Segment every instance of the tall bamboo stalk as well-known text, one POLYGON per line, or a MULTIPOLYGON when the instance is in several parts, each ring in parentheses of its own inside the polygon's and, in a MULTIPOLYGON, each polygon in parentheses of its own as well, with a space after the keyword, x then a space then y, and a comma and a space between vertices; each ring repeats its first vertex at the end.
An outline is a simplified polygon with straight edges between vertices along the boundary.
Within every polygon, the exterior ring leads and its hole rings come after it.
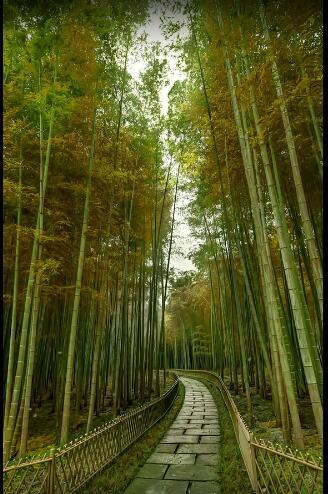
MULTIPOLYGON (((321 322, 323 315, 322 313, 323 309, 323 273, 311 219, 309 213, 302 180, 298 158, 296 150, 294 137, 287 107, 284 98, 284 94, 277 64, 271 52, 269 54, 272 65, 272 75, 277 95, 279 99, 279 105, 283 122, 290 161, 296 193, 297 200, 299 208, 310 259, 321 310, 321 322)), ((270 37, 263 2, 261 0, 260 7, 260 15, 264 33, 265 40, 270 43, 270 37)))
POLYGON ((65 387, 63 410, 61 433, 60 443, 63 445, 68 441, 69 428, 70 406, 72 387, 72 383, 75 349, 75 345, 80 302, 83 270, 85 253, 86 235, 88 226, 89 206, 92 178, 92 174, 94 162, 94 154, 96 127, 96 109, 94 109, 93 116, 91 141, 89 153, 88 175, 87 180, 84 207, 82 229, 80 243, 79 256, 77 270, 73 309, 71 322, 69 346, 67 360, 65 387))
POLYGON ((17 311, 18 289, 19 262, 20 244, 20 240, 21 230, 20 232, 22 209, 21 205, 22 183, 22 162, 23 158, 22 147, 21 143, 20 150, 20 157, 18 177, 19 183, 19 189, 17 213, 16 232, 15 257, 14 274, 13 296, 12 309, 10 333, 9 355, 8 362, 6 385, 4 419, 3 430, 6 430, 10 408, 10 404, 12 391, 14 366, 15 344, 15 338, 17 327, 17 311))

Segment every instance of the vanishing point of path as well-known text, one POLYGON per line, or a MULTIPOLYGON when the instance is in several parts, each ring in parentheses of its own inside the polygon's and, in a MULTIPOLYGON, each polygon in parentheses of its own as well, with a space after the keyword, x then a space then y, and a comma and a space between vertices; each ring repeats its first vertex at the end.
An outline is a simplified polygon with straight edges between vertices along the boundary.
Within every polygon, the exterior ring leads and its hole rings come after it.
POLYGON ((201 382, 188 378, 180 378, 185 387, 185 399, 180 412, 162 440, 146 463, 139 471, 136 477, 126 489, 125 494, 219 494, 220 490, 217 480, 219 429, 217 408, 209 390, 201 382))

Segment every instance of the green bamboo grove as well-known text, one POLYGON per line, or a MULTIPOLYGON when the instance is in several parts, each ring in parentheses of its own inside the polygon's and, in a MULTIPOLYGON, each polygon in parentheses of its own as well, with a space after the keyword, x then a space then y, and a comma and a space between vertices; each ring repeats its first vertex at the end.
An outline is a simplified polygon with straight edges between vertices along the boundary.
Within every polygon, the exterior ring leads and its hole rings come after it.
POLYGON ((223 376, 228 372, 234 393, 239 393, 239 376, 246 396, 250 423, 253 417, 251 387, 265 396, 269 382, 277 423, 282 427, 285 440, 303 449, 304 441, 298 400, 306 395, 310 400, 319 440, 322 441, 322 244, 321 225, 322 167, 320 117, 321 9, 316 2, 309 3, 297 17, 294 3, 238 2, 210 1, 186 6, 190 35, 182 49, 191 78, 185 83, 176 85, 172 99, 175 129, 185 128, 185 139, 179 145, 186 170, 192 170, 196 196, 190 206, 190 219, 202 245, 195 255, 199 274, 188 279, 181 279, 173 293, 168 309, 170 332, 169 358, 173 367, 196 368, 212 368, 223 376), (202 129, 202 146, 196 141, 202 129))
POLYGON ((97 0, 93 2, 48 2, 46 7, 4 2, 4 311, 3 460, 30 453, 31 423, 37 413, 53 420, 52 442, 63 445, 70 440, 83 414, 83 432, 90 432, 95 417, 109 410, 114 417, 133 404, 158 396, 167 383, 167 368, 214 369, 229 383, 234 394, 245 394, 249 421, 254 420, 254 394, 272 400, 277 426, 282 428, 284 441, 305 448, 300 399, 309 402, 318 442, 322 442, 322 149, 322 14, 320 2, 272 1, 215 0, 112 2, 97 0), (179 243, 175 236, 180 213, 179 198, 183 191, 190 200, 184 211, 197 244, 190 254, 196 271, 173 271, 172 264, 179 243), (154 6, 160 10, 166 49, 141 33, 154 6), (170 49, 186 78, 172 83, 168 94, 168 111, 164 114, 160 97, 170 75, 170 49), (130 70, 138 55, 145 62, 137 80, 130 70))

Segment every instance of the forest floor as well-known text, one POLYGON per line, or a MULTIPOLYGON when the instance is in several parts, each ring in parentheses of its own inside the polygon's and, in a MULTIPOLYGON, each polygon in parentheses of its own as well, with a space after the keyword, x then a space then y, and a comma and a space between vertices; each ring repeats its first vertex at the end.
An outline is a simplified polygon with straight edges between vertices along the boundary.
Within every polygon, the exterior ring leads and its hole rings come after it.
MULTIPOLYGON (((231 392, 232 397, 239 411, 249 428, 255 433, 257 437, 275 442, 284 443, 282 429, 277 426, 272 403, 270 396, 266 399, 257 394, 255 388, 251 386, 251 390, 253 409, 253 424, 250 425, 247 414, 247 404, 246 397, 240 385, 239 394, 235 395, 231 392)), ((318 435, 316 431, 314 418, 311 405, 309 398, 298 399, 300 418, 303 431, 305 448, 310 452, 321 455, 322 452, 318 435)), ((225 383, 229 390, 229 380, 225 378, 225 383)))
MULTIPOLYGON (((59 444, 60 434, 60 429, 57 424, 56 413, 54 409, 54 405, 52 400, 46 400, 41 402, 41 407, 34 403, 31 407, 30 426, 28 444, 28 454, 32 454, 55 446, 59 444)), ((79 410, 72 409, 71 414, 71 426, 69 442, 85 432, 88 416, 88 405, 79 410)), ((111 402, 107 397, 104 407, 100 409, 99 414, 94 416, 91 429, 98 427, 113 418, 111 402)), ((163 376, 160 376, 160 393, 163 394, 173 383, 174 377, 170 374, 167 378, 166 385, 164 389, 163 376)), ((124 412, 141 405, 140 400, 134 400, 124 412)), ((155 393, 153 393, 150 399, 156 399, 155 393)))

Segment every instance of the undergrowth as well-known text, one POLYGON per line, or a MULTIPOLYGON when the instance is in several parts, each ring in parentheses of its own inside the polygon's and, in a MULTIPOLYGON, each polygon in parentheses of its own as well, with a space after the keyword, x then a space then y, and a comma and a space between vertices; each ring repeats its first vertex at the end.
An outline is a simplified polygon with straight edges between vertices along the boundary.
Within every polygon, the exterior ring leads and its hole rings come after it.
MULTIPOLYGON (((241 392, 237 395, 231 394, 240 414, 244 419, 250 430, 254 432, 257 437, 276 443, 285 444, 283 437, 282 428, 278 427, 275 416, 271 399, 266 399, 256 394, 254 388, 251 388, 253 412, 253 423, 250 425, 247 410, 247 402, 245 394, 241 392)), ((316 428, 310 400, 306 397, 298 400, 299 404, 299 414, 304 437, 304 443, 306 451, 317 456, 322 454, 322 451, 318 434, 316 428)), ((290 446, 292 450, 294 446, 290 446)))

